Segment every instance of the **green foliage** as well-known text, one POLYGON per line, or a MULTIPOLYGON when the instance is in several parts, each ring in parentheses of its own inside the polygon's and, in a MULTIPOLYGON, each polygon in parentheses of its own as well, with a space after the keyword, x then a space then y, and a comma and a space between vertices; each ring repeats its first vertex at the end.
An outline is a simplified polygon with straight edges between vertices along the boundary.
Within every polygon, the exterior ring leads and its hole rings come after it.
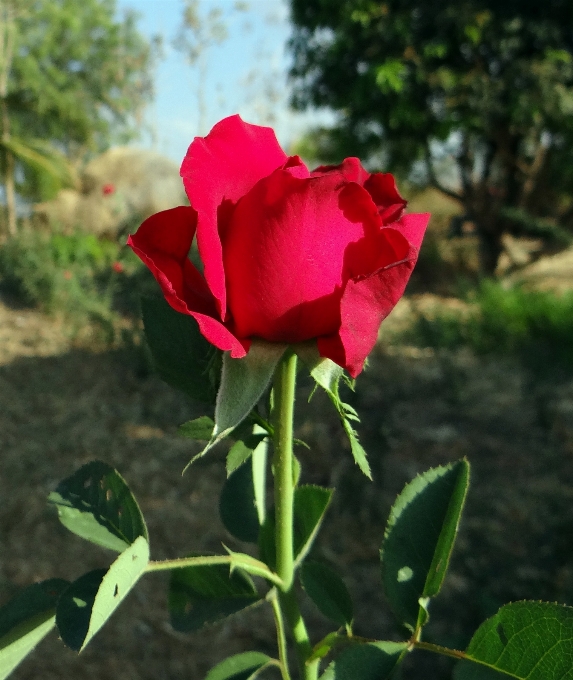
POLYGON ((31 130, 44 139, 57 139, 60 144, 78 143, 92 145, 106 141, 116 124, 125 125, 144 103, 151 91, 149 72, 151 51, 149 45, 135 28, 135 16, 132 12, 118 21, 114 0, 88 0, 80 5, 71 0, 18 0, 15 17, 16 39, 11 75, 8 87, 8 101, 15 112, 14 127, 31 130))
POLYGON ((568 28, 573 21, 572 3, 550 0, 541 11, 534 0, 500 3, 495 0, 470 0, 464 3, 391 0, 382 3, 357 0, 290 0, 294 34, 290 44, 294 60, 291 73, 295 82, 295 107, 328 107, 338 114, 334 128, 313 131, 302 149, 327 162, 338 162, 345 156, 360 156, 375 165, 406 174, 424 167, 424 180, 459 200, 476 224, 481 241, 482 267, 487 274, 494 271, 500 251, 503 232, 521 232, 522 223, 502 213, 507 208, 518 210, 530 220, 548 218, 573 228, 573 116, 573 42, 568 28), (438 175, 444 161, 448 161, 454 182, 438 175))
POLYGON ((429 599, 438 594, 447 570, 461 515, 469 482, 469 465, 465 459, 449 465, 432 469, 417 477, 405 487, 393 505, 388 522, 381 551, 382 577, 385 593, 392 608, 399 621, 413 632, 425 624, 429 599))
MULTIPOLYGON (((313 485, 303 485, 294 490, 293 529, 294 554, 297 564, 301 564, 312 547, 332 498, 333 490, 313 485)), ((266 520, 261 528, 259 538, 259 548, 262 560, 273 569, 275 565, 275 521, 274 512, 267 514, 266 520)))
MULTIPOLYGON (((115 324, 119 317, 116 307, 117 302, 142 268, 136 258, 118 243, 78 231, 70 234, 23 230, 0 247, 0 286, 4 291, 16 296, 25 303, 39 306, 45 312, 62 314, 70 324, 73 332, 77 332, 87 324, 92 324, 101 329, 109 342, 113 341, 116 335, 115 324)), ((135 313, 133 302, 128 312, 135 313)))
POLYGON ((194 319, 187 315, 181 314, 172 309, 163 297, 142 297, 141 304, 146 340, 150 349, 155 367, 160 377, 172 386, 184 392, 193 399, 209 404, 214 404, 219 384, 220 374, 221 353, 202 336, 194 319))
POLYGON ((139 536, 112 564, 108 570, 98 569, 87 573, 72 583, 62 594, 58 602, 56 612, 56 622, 61 638, 67 646, 76 651, 82 651, 85 647, 106 622, 146 570, 149 560, 149 544, 144 536, 139 536))
POLYGON ((57 507, 59 519, 66 528, 88 541, 109 549, 122 552, 136 541, 139 536, 148 540, 148 531, 142 514, 135 498, 119 473, 107 464, 99 461, 93 461, 84 466, 68 478, 60 482, 56 490, 49 495, 48 500, 57 507))
POLYGON ((198 629, 204 625, 221 619, 254 604, 259 598, 257 591, 249 576, 235 569, 231 574, 228 565, 200 565, 174 570, 170 579, 169 594, 169 607, 171 622, 175 630, 182 632, 190 632, 198 629))
POLYGON ((50 579, 29 586, 6 604, 0 610, 0 680, 4 680, 33 648, 48 634, 55 624, 55 609, 57 601, 61 593, 70 583, 61 579, 50 579))
POLYGON ((352 645, 342 652, 329 666, 319 680, 386 680, 390 678, 407 649, 407 645, 403 643, 387 642, 374 642, 372 643, 352 645))
POLYGON ((266 655, 258 652, 245 652, 228 658, 213 668, 206 676, 205 680, 250 680, 256 676, 258 671, 271 664, 273 660, 266 655))
POLYGON ((221 493, 219 507, 221 519, 226 529, 236 538, 243 541, 257 543, 259 534, 259 520, 255 503, 253 472, 252 464, 248 461, 241 465, 229 476, 224 485, 221 493))
POLYGON ((462 661, 457 665, 454 675, 455 680, 492 680, 510 677, 520 680, 570 680, 573 676, 573 608, 551 603, 533 602, 517 602, 504 606, 491 618, 481 625, 473 637, 466 651, 466 656, 473 661, 462 661))
POLYGON ((462 315, 451 312, 439 312, 430 316, 419 314, 414 326, 403 335, 403 340, 424 346, 451 348, 466 345, 480 353, 498 352, 503 353, 517 353, 524 357, 530 365, 543 367, 550 363, 560 362, 569 366, 573 365, 573 293, 558 295, 550 292, 528 291, 517 287, 506 289, 493 281, 484 281, 476 292, 467 297, 470 307, 467 313, 462 315))
POLYGON ((325 616, 340 626, 351 626, 353 618, 353 608, 350 595, 343 581, 337 573, 323 563, 311 561, 305 561, 302 565, 300 571, 300 577, 303 588, 321 612, 325 616))

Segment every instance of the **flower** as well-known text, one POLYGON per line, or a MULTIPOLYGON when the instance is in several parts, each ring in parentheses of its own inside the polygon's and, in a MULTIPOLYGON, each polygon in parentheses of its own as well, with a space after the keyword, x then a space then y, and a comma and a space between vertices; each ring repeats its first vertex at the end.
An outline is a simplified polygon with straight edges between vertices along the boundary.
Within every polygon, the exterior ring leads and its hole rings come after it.
POLYGON ((119 274, 123 273, 124 269, 123 265, 120 261, 116 261, 112 263, 112 268, 114 272, 119 274))
POLYGON ((168 303, 176 310, 195 318, 204 337, 236 359, 245 356, 253 339, 292 344, 315 340, 320 354, 357 376, 375 343, 380 324, 401 297, 415 263, 429 214, 402 214, 407 202, 399 195, 392 174, 368 173, 356 158, 348 158, 338 166, 321 166, 311 173, 298 156, 286 157, 271 128, 246 124, 237 114, 218 122, 206 137, 193 139, 180 170, 191 206, 162 211, 148 218, 127 242, 154 274, 168 303), (203 269, 202 274, 188 256, 195 235, 203 269))
POLYGON ((115 191, 116 189, 114 184, 110 183, 105 183, 102 188, 102 192, 104 196, 112 195, 115 191))

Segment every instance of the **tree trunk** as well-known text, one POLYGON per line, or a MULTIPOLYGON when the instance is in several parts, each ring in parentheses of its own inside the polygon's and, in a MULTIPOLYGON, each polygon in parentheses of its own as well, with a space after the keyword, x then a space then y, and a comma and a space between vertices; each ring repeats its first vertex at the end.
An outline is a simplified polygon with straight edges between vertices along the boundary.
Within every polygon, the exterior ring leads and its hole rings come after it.
POLYGON ((479 246, 479 259, 480 275, 485 276, 493 276, 497 267, 499 258, 503 250, 502 239, 502 231, 485 230, 481 229, 478 224, 479 246))
POLYGON ((6 197, 8 231, 11 237, 17 233, 16 206, 16 201, 14 175, 14 156, 11 151, 7 150, 5 152, 5 174, 4 181, 6 197))

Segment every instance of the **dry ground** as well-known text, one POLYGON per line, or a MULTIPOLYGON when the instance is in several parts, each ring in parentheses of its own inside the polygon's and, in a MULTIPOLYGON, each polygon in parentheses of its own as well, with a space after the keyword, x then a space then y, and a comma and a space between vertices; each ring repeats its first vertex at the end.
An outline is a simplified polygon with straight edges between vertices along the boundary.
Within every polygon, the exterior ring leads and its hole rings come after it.
MULTIPOLYGON (((361 434, 375 472, 374 484, 360 477, 336 419, 325 399, 315 398, 312 413, 300 408, 297 434, 312 446, 311 452, 301 451, 305 480, 338 487, 337 498, 321 538, 321 550, 344 574, 355 598, 358 633, 378 637, 399 635, 379 590, 378 550, 389 505, 406 482, 420 470, 467 455, 473 466, 472 486, 452 567, 443 595, 434 603, 428 637, 444 644, 464 645, 471 630, 505 601, 531 597, 573 604, 573 379, 561 373, 536 378, 513 359, 477 358, 468 352, 444 353, 387 346, 382 342, 350 398, 362 417, 361 434)), ((152 376, 142 375, 133 356, 118 352, 97 353, 72 346, 58 323, 33 311, 0 305, 0 601, 6 600, 18 587, 53 576, 73 578, 90 569, 108 565, 113 556, 74 537, 62 527, 44 501, 57 482, 91 459, 103 459, 118 468, 137 495, 149 525, 153 558, 162 558, 193 550, 220 550, 220 541, 230 542, 217 516, 217 497, 224 478, 223 451, 213 453, 182 478, 180 473, 194 446, 176 435, 177 425, 198 414, 186 400, 152 376)), ((201 680, 209 667, 228 654, 254 648, 274 653, 272 622, 264 608, 252 610, 195 635, 174 634, 167 622, 164 574, 147 576, 79 658, 51 635, 13 675, 16 680, 109 680, 201 680)), ((450 664, 420 654, 403 675, 409 680, 450 678, 450 664)), ((309 607, 312 627, 326 632, 324 621, 309 607)), ((302 383, 299 404, 304 406, 308 385, 302 383)))

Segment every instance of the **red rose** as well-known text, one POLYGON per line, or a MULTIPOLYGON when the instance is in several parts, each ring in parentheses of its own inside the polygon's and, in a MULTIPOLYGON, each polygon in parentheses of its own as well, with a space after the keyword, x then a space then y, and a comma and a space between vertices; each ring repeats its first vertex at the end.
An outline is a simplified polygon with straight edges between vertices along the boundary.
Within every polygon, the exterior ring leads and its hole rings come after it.
POLYGON ((398 193, 392 175, 365 171, 357 158, 348 158, 338 166, 323 166, 310 173, 299 157, 286 157, 270 128, 247 124, 236 115, 220 121, 205 138, 194 138, 180 170, 191 205, 160 212, 147 219, 127 242, 158 280, 166 299, 175 310, 195 317, 205 338, 237 359, 247 354, 252 338, 291 344, 316 339, 319 355, 329 358, 356 377, 376 342, 379 326, 401 297, 414 265, 429 216, 425 214, 402 215, 406 203, 398 193), (202 275, 191 262, 188 255, 195 234, 204 269, 202 275))

